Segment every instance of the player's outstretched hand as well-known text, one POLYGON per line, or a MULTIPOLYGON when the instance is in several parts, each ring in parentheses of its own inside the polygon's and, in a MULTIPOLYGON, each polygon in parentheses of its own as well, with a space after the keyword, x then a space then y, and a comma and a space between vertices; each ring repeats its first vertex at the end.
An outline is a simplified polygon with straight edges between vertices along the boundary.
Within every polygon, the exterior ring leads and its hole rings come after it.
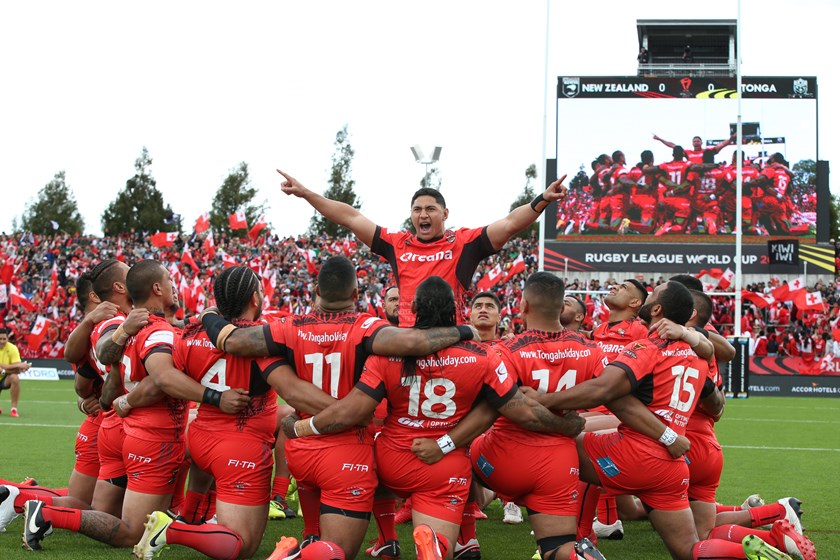
POLYGON ((669 446, 667 448, 672 457, 676 459, 684 455, 689 451, 690 447, 690 441, 686 437, 682 436, 678 436, 675 442, 669 446))
POLYGON ((144 326, 148 324, 150 315, 148 310, 144 308, 135 308, 130 311, 123 324, 123 328, 126 334, 133 336, 137 334, 144 326))
POLYGON ((230 414, 237 414, 247 407, 250 400, 248 392, 240 388, 233 388, 223 392, 220 401, 220 409, 224 412, 230 414))
POLYGON ((298 180, 279 169, 276 169, 277 173, 283 176, 284 180, 281 184, 281 191, 288 195, 293 195, 298 197, 302 197, 309 191, 298 180))
POLYGON ((421 461, 427 464, 434 464, 443 458, 443 453, 440 447, 434 439, 424 438, 415 438, 412 443, 411 450, 421 461))
POLYGON ((567 176, 565 173, 562 177, 550 184, 542 196, 547 202, 556 201, 561 201, 565 199, 567 195, 567 187, 563 183, 567 176))
POLYGON ((103 301, 92 311, 88 315, 88 316, 93 324, 97 324, 103 321, 113 318, 119 310, 117 305, 108 301, 103 301))

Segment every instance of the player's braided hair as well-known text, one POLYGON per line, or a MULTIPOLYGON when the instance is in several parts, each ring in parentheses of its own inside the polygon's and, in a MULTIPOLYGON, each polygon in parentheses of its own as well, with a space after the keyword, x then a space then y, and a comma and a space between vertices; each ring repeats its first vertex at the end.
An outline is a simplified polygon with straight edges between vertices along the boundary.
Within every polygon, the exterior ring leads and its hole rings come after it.
POLYGON ((414 300, 416 318, 414 328, 427 328, 443 326, 456 326, 454 295, 451 286, 439 276, 430 276, 419 285, 415 293, 414 300))
POLYGON ((119 266, 114 266, 121 262, 116 259, 108 259, 101 262, 88 272, 88 274, 93 284, 93 290, 102 301, 106 300, 113 288, 113 284, 117 281, 119 266))
POLYGON ((226 269, 216 277, 213 288, 215 300, 220 313, 224 318, 230 321, 244 312, 253 293, 259 289, 259 280, 252 269, 242 266, 233 266, 226 269))
MULTIPOLYGON (((450 285, 439 276, 430 276, 419 285, 415 293, 414 300, 415 314, 416 312, 415 328, 449 327, 456 326, 456 311, 453 291, 450 285)), ((403 361, 403 377, 414 376, 416 368, 416 357, 405 357, 403 361)))

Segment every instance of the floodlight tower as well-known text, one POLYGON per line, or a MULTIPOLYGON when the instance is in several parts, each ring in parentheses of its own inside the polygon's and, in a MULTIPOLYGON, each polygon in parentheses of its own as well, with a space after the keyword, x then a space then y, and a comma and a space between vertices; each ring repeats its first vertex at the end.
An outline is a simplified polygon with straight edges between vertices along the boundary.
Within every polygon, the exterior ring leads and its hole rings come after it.
POLYGON ((427 156, 420 145, 414 145, 411 149, 416 162, 425 165, 425 172, 424 185, 428 187, 429 186, 429 166, 437 162, 439 159, 442 147, 438 146, 434 146, 430 154, 427 156))

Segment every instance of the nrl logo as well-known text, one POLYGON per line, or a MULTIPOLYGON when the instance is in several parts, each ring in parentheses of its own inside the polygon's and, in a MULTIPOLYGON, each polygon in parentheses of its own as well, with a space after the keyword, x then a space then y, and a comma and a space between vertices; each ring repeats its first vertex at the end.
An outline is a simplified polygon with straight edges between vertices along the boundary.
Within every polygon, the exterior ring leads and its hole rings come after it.
POLYGON ((571 98, 577 96, 580 91, 580 78, 574 78, 562 77, 562 92, 566 97, 571 98))

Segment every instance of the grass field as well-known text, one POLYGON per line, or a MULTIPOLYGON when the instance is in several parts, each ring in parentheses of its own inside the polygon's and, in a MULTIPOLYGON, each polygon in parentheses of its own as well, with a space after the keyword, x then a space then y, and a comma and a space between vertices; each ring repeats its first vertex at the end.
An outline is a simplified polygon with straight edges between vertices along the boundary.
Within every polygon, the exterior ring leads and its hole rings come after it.
MULTIPOLYGON (((725 449, 726 467, 717 498, 723 503, 740 504, 747 495, 759 492, 767 501, 790 495, 800 497, 806 514, 802 520, 822 559, 840 558, 840 534, 836 516, 840 510, 840 490, 836 481, 840 470, 840 399, 763 397, 728 402, 724 418, 718 425, 718 437, 725 449)), ((18 480, 32 475, 44 486, 64 487, 72 467, 75 432, 82 418, 75 405, 72 383, 68 381, 23 383, 20 419, 9 418, 9 392, 0 394, 0 435, 0 478, 18 480)), ((19 547, 22 522, 18 517, 0 537, 0 560, 10 560, 37 557, 103 560, 129 558, 128 550, 116 550, 78 535, 59 530, 44 541, 44 551, 39 553, 25 552, 19 547)), ((489 519, 478 523, 478 532, 484 560, 529 559, 536 547, 527 524, 512 526, 503 524, 501 507, 495 502, 488 510, 489 519)), ((615 542, 603 542, 601 548, 608 559, 636 560, 667 559, 668 555, 647 522, 625 524, 626 539, 615 542)), ((254 558, 265 559, 281 534, 299 536, 303 523, 296 519, 270 522, 261 547, 254 558)), ((410 527, 402 524, 398 529, 405 559, 414 559, 410 527)), ((161 556, 174 559, 201 557, 199 553, 175 546, 161 556)), ((372 524, 367 537, 374 538, 376 533, 372 524)))

